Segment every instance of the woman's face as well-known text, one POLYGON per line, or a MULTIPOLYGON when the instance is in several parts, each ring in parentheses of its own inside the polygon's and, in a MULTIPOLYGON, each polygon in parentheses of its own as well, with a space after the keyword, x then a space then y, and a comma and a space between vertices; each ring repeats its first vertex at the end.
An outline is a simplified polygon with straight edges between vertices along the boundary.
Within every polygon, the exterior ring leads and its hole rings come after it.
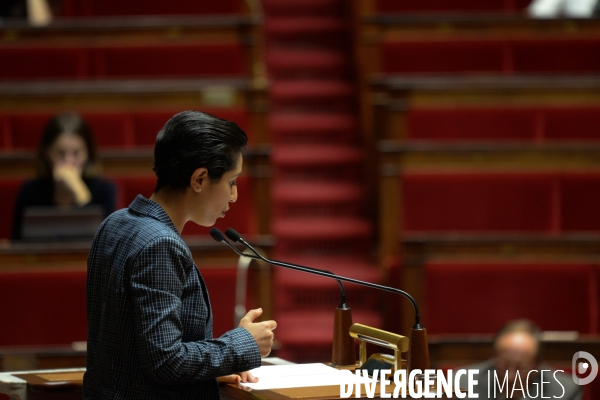
POLYGON ((67 133, 61 133, 54 142, 48 149, 48 158, 53 168, 61 166, 66 166, 75 168, 80 171, 82 171, 88 159, 88 152, 86 144, 83 138, 77 134, 67 133))
POLYGON ((225 213, 229 210, 230 203, 237 201, 237 191, 236 180, 242 172, 242 165, 243 161, 241 153, 239 154, 236 166, 233 170, 224 173, 220 180, 211 182, 209 178, 201 189, 200 193, 197 193, 199 200, 202 205, 198 210, 200 215, 193 220, 201 226, 210 226, 214 225, 217 219, 225 217, 225 213))

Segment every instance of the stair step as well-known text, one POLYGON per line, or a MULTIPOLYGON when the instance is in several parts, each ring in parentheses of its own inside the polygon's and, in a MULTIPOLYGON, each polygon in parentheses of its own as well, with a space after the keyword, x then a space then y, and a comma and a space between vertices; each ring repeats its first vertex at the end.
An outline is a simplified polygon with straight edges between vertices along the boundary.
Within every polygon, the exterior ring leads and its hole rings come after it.
POLYGON ((339 167, 350 164, 360 163, 363 158, 362 152, 359 148, 351 146, 319 145, 308 146, 306 145, 297 145, 293 146, 287 145, 281 145, 273 149, 272 156, 273 164, 277 166, 303 166, 316 165, 320 167, 334 166, 339 167))
POLYGON ((317 16, 335 16, 344 15, 347 7, 346 0, 264 0, 262 1, 264 12, 268 17, 275 16, 308 16, 312 15, 317 16))
POLYGON ((279 48, 275 49, 267 50, 265 58, 268 71, 271 76, 277 78, 327 78, 346 79, 349 74, 349 58, 345 52, 328 50, 314 49, 290 49, 279 48))
POLYGON ((354 144, 356 140, 357 123, 354 117, 348 114, 339 113, 333 114, 299 113, 272 113, 269 119, 269 125, 271 136, 274 142, 280 144, 318 144, 327 145, 354 144))
POLYGON ((369 238, 372 233, 372 227, 370 223, 365 220, 360 218, 338 217, 322 217, 318 218, 276 218, 273 223, 273 231, 280 241, 284 240, 311 241, 317 240, 324 241, 336 241, 351 240, 369 238))
POLYGON ((356 92, 354 86, 346 82, 337 80, 279 80, 272 83, 270 89, 270 98, 272 103, 276 104, 286 104, 292 102, 307 102, 321 101, 325 102, 338 101, 342 101, 354 96, 356 92))

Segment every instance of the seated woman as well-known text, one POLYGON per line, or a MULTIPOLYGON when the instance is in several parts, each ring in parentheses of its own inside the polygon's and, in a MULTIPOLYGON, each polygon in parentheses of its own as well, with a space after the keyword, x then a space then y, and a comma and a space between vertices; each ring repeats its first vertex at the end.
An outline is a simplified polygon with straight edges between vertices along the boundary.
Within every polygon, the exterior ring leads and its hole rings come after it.
POLYGON ((86 122, 78 115, 68 113, 54 116, 47 124, 42 135, 37 151, 37 176, 33 179, 25 182, 22 186, 16 201, 12 235, 13 240, 23 239, 23 218, 26 209, 30 207, 82 207, 88 205, 102 206, 105 218, 115 210, 116 198, 116 190, 114 184, 103 180, 98 177, 98 169, 96 165, 96 150, 94 140, 90 129, 86 122))

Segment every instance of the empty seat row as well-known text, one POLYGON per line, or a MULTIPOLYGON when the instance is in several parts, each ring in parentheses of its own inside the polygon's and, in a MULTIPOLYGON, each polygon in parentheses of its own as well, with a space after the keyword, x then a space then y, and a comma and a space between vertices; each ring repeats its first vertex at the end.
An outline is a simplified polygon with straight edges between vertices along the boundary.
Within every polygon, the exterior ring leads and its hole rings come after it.
POLYGON ((209 44, 183 44, 179 43, 111 46, 59 46, 53 45, 41 46, 20 46, 6 45, 0 46, 0 80, 29 79, 91 79, 114 78, 150 78, 154 77, 173 78, 200 77, 225 77, 244 76, 249 72, 249 55, 242 44, 235 42, 220 42, 215 41, 209 44))
POLYGON ((600 140, 600 108, 596 106, 528 107, 503 107, 472 108, 410 108, 407 114, 407 126, 406 137, 411 140, 454 141, 462 140, 475 141, 505 140, 528 141, 562 140, 569 141, 578 140, 587 141, 600 140))
POLYGON ((376 11, 382 13, 410 13, 435 12, 519 12, 527 7, 531 2, 531 0, 488 0, 484 1, 474 0, 456 0, 452 1, 436 0, 406 0, 402 1, 390 0, 374 0, 376 11))
MULTIPOLYGON (((3 327, 0 331, 0 347, 9 346, 35 346, 68 345, 75 341, 87 341, 86 297, 85 299, 86 276, 85 263, 81 269, 73 270, 52 270, 52 266, 41 266, 32 272, 0 272, 0 303, 4 305, 0 309, 0 318, 3 322, 3 327)), ((233 328, 235 300, 236 269, 232 267, 214 267, 201 265, 199 267, 209 290, 214 317, 213 328, 216 337, 233 328)))
POLYGON ((63 0, 60 12, 60 16, 65 18, 74 17, 90 17, 123 16, 164 15, 183 15, 187 16, 191 15, 230 14, 238 14, 242 12, 243 0, 227 0, 215 2, 210 2, 187 0, 168 3, 156 0, 133 0, 126 2, 115 0, 63 0))
MULTIPOLYGON (((238 195, 238 201, 231 205, 225 219, 219 219, 215 225, 224 231, 227 227, 232 227, 242 234, 252 234, 257 232, 257 225, 256 214, 252 194, 251 176, 243 175, 237 179, 238 195)), ((149 198, 152 194, 157 181, 155 177, 146 175, 142 176, 133 175, 129 176, 111 177, 117 188, 117 209, 127 207, 139 193, 149 198)), ((4 211, 0 219, 0 239, 7 239, 10 235, 13 218, 13 211, 18 192, 23 178, 2 178, 0 182, 0 191, 3 195, 0 199, 0 208, 4 211)), ((210 228, 202 227, 190 222, 184 228, 183 235, 208 235, 210 228)))
POLYGON ((390 39, 381 43, 381 72, 388 73, 458 74, 463 73, 501 73, 505 74, 518 73, 594 73, 600 71, 600 40, 593 38, 583 38, 575 39, 546 37, 542 39, 487 39, 396 41, 390 39))
MULTIPOLYGON (((162 109, 153 111, 85 111, 80 114, 89 123, 99 148, 129 148, 143 146, 154 146, 157 134, 167 121, 175 114, 181 111, 181 109, 162 109)), ((23 111, 12 113, 0 114, 0 149, 34 149, 37 145, 47 122, 55 114, 48 111, 23 111)), ((205 108, 201 111, 235 122, 249 135, 250 118, 246 109, 242 107, 232 107, 216 109, 205 108)))
POLYGON ((423 232, 491 233, 495 232, 548 233, 600 231, 600 215, 597 211, 600 203, 600 173, 569 173, 499 172, 479 173, 464 173, 407 173, 398 178, 402 189, 400 228, 406 233, 423 232))
POLYGON ((503 261, 462 262, 447 260, 438 260, 426 263, 423 267, 424 308, 423 313, 424 324, 430 334, 490 334, 498 330, 503 324, 512 319, 527 318, 536 322, 542 329, 550 331, 576 331, 582 334, 597 334, 600 327, 600 317, 597 312, 598 296, 600 285, 600 265, 585 262, 503 261))

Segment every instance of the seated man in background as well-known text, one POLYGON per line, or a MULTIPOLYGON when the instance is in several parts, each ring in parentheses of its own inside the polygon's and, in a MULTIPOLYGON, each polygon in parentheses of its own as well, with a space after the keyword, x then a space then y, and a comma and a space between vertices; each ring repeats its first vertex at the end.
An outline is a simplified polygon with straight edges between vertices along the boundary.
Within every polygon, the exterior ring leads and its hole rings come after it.
MULTIPOLYGON (((584 397, 582 387, 574 383, 570 375, 552 370, 549 366, 541 362, 541 331, 539 327, 529 320, 516 320, 508 323, 496 333, 494 341, 495 354, 493 358, 480 364, 472 365, 465 368, 479 370, 479 374, 475 375, 478 382, 474 390, 479 399, 511 399, 548 398, 567 400, 580 400, 584 397)), ((463 375, 461 381, 461 388, 467 388, 467 376, 463 375)))

